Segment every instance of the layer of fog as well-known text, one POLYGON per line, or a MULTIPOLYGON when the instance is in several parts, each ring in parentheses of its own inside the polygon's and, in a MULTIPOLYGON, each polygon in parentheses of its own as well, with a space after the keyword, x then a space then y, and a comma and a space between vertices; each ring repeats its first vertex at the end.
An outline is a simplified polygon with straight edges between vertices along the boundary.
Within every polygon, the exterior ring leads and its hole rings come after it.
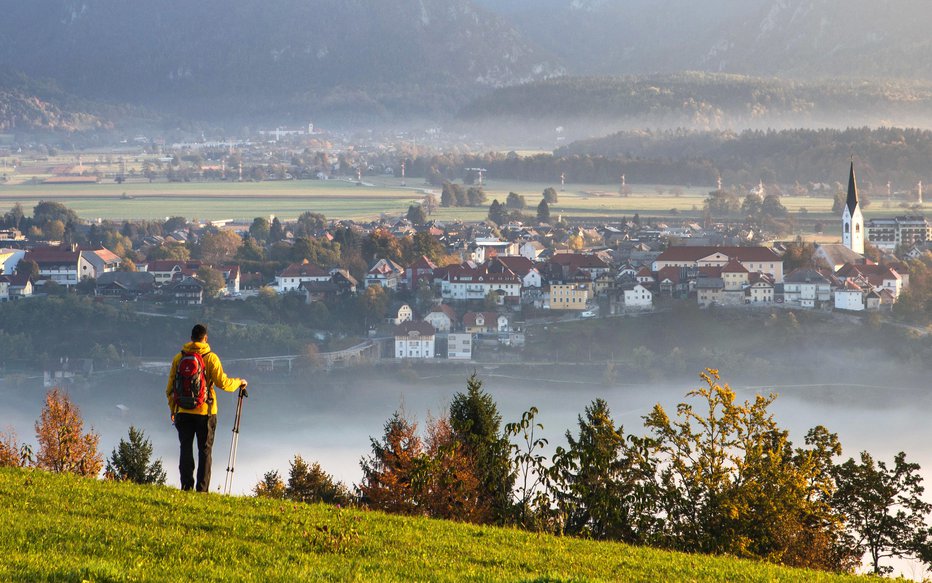
MULTIPOLYGON (((402 381, 396 367, 377 368, 362 374, 294 374, 289 377, 252 377, 249 397, 244 404, 233 486, 235 494, 247 495, 267 471, 275 469, 287 480, 289 462, 296 453, 321 464, 325 470, 347 484, 357 484, 361 477, 360 458, 371 453, 370 437, 380 438, 385 421, 400 407, 423 424, 428 415, 443 415, 455 393, 465 389, 466 373, 439 364, 418 369, 419 381, 402 381)), ((731 382, 740 399, 752 399, 755 393, 775 391, 781 394, 771 408, 779 424, 789 429, 795 442, 801 444, 806 430, 820 423, 839 434, 846 458, 866 449, 878 459, 890 461, 896 452, 905 451, 909 460, 920 463, 927 484, 932 483, 932 452, 925 446, 932 438, 932 425, 925 422, 930 398, 921 370, 902 370, 903 375, 894 379, 895 365, 880 366, 846 361, 843 354, 832 354, 823 372, 803 383, 775 378, 756 378, 752 384, 731 382)), ((644 434, 642 418, 657 401, 672 411, 688 391, 701 385, 697 376, 654 382, 627 382, 623 379, 610 385, 581 381, 565 375, 559 380, 521 369, 503 367, 478 371, 486 390, 494 396, 505 422, 516 420, 531 406, 536 406, 551 448, 564 443, 566 429, 576 432, 577 417, 595 397, 606 398, 616 420, 630 433, 644 434)), ((79 384, 66 389, 81 409, 85 422, 101 435, 100 450, 107 457, 132 424, 143 429, 154 445, 154 456, 163 460, 170 485, 178 487, 178 444, 164 396, 165 380, 159 376, 130 373, 95 378, 93 387, 79 384)), ((34 422, 39 416, 44 392, 33 379, 20 385, 0 384, 0 398, 5 404, 0 428, 13 427, 22 441, 34 444, 34 422)), ((228 464, 236 399, 234 392, 220 395, 220 414, 214 450, 212 491, 220 490, 228 464)), ((899 567, 909 576, 918 575, 917 567, 905 563, 899 567)))

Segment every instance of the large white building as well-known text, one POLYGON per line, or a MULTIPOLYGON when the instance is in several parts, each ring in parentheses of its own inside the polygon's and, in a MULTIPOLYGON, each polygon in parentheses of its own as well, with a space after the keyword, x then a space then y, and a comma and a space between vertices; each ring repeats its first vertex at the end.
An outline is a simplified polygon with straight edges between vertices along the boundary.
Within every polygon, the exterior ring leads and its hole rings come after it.
POLYGON ((901 246, 911 246, 917 243, 932 241, 932 225, 924 216, 902 216, 886 218, 871 218, 866 225, 869 243, 883 250, 892 251, 901 246))
POLYGON ((429 359, 435 357, 435 330, 429 323, 421 321, 407 321, 395 327, 394 333, 395 349, 395 357, 399 359, 429 359))
POLYGON ((653 262, 651 271, 657 272, 666 267, 690 267, 694 268, 709 267, 723 267, 731 261, 735 260, 750 273, 763 273, 771 276, 776 284, 783 282, 783 262, 781 257, 769 247, 724 247, 702 246, 673 246, 668 248, 653 262))

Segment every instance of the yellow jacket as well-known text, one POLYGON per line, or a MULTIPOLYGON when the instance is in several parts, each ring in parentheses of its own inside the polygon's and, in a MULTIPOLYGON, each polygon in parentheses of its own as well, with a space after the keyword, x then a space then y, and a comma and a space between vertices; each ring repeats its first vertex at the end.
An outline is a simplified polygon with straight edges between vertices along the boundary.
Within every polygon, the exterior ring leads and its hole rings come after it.
MULTIPOLYGON (((242 379, 225 376, 221 362, 218 356, 210 351, 210 346, 205 342, 188 342, 182 348, 183 352, 201 354, 205 363, 205 371, 210 393, 210 414, 218 414, 217 399, 214 387, 218 387, 228 392, 235 392, 242 383, 242 379)), ((181 413, 189 413, 201 415, 208 415, 208 406, 206 402, 195 409, 184 409, 175 406, 173 395, 175 378, 178 364, 182 356, 181 352, 174 357, 171 367, 166 390, 168 404, 172 414, 181 413)))

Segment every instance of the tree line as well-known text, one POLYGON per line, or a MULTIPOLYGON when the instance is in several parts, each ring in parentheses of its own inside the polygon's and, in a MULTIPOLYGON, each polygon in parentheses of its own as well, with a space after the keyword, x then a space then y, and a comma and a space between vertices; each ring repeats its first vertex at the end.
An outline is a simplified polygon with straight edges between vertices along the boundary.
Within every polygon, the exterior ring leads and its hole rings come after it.
MULTIPOLYGON (((890 461, 876 460, 866 450, 843 461, 839 437, 820 425, 808 430, 801 445, 795 445, 768 409, 777 397, 770 393, 742 403, 713 368, 700 374, 702 383, 669 413, 658 403, 643 419, 644 434, 626 433, 602 398, 590 402, 549 461, 542 451, 549 445, 533 406, 516 421, 504 425, 495 400, 473 373, 464 391, 456 394, 444 416, 428 419, 424 432, 400 409, 385 422, 382 435, 371 439, 371 453, 361 458, 362 480, 353 489, 335 480, 319 465, 296 454, 290 463, 287 481, 273 469, 253 488, 254 496, 365 507, 388 512, 518 528, 690 552, 723 554, 827 571, 851 572, 865 559, 877 575, 893 571, 886 559, 905 556, 932 565, 932 529, 924 523, 932 508, 924 499, 920 467, 900 452, 890 461)), ((57 388, 49 391, 39 420, 35 423, 38 451, 18 442, 14 432, 0 433, 0 467, 25 467, 97 477, 103 468, 97 433, 84 431, 80 411, 66 394, 57 388)), ((152 444, 132 426, 108 459, 104 478, 146 484, 165 484, 161 460, 152 461, 152 444)))
POLYGON ((548 442, 533 406, 516 421, 504 425, 495 401, 475 375, 468 379, 466 391, 455 395, 445 416, 429 418, 423 432, 412 418, 398 410, 386 421, 381 436, 371 439, 371 453, 361 459, 362 479, 353 489, 336 481, 319 466, 295 455, 285 481, 276 469, 268 472, 253 490, 257 496, 358 505, 387 512, 499 525, 690 552, 725 554, 794 566, 840 572, 854 571, 865 556, 874 574, 892 572, 885 559, 899 556, 932 562, 932 532, 924 522, 932 507, 924 499, 920 467, 900 452, 890 461, 876 460, 866 451, 843 461, 839 437, 820 425, 808 431, 801 445, 794 444, 769 410, 776 395, 761 395, 743 404, 711 368, 702 373, 702 384, 670 413, 658 404, 643 420, 644 434, 628 433, 613 418, 607 402, 596 398, 578 418, 578 428, 565 432, 566 443, 549 459, 542 453, 548 442))

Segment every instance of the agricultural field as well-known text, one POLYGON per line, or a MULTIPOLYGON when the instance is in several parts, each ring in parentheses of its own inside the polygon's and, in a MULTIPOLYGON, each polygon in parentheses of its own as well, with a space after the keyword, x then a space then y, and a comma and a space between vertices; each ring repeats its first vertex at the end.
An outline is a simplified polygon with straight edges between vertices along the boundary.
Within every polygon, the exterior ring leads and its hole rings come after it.
MULTIPOLYGON (((428 185, 418 178, 409 178, 405 187, 399 177, 364 176, 362 184, 349 180, 227 181, 205 182, 148 182, 132 179, 122 184, 106 179, 96 184, 42 184, 50 167, 76 164, 75 156, 60 156, 53 159, 23 163, 13 172, 10 158, 0 159, 0 175, 7 174, 7 180, 0 183, 0 212, 5 212, 18 202, 28 209, 43 199, 63 202, 85 219, 162 219, 171 215, 203 220, 236 219, 250 220, 257 216, 274 215, 286 220, 295 218, 305 211, 319 212, 328 217, 365 220, 404 214, 409 205, 420 202, 428 191, 439 197, 439 188, 428 185)), ((559 184, 497 180, 493 178, 483 185, 490 203, 494 198, 503 203, 510 191, 522 194, 527 200, 526 214, 534 215, 544 189, 553 185, 559 192, 559 203, 551 206, 551 216, 584 217, 615 219, 634 215, 694 218, 700 216, 709 187, 675 187, 660 185, 630 185, 630 195, 621 197, 614 185, 568 183, 562 191, 559 184)), ((830 197, 783 197, 783 204, 805 222, 834 219, 830 197)), ((441 220, 481 220, 487 217, 487 207, 478 208, 441 208, 431 217, 441 220)), ((118 171, 117 155, 98 159, 82 159, 81 164, 106 174, 118 171)), ((877 202, 865 211, 867 218, 908 213, 897 204, 877 202)), ((127 158, 127 173, 138 171, 143 159, 127 158)))

